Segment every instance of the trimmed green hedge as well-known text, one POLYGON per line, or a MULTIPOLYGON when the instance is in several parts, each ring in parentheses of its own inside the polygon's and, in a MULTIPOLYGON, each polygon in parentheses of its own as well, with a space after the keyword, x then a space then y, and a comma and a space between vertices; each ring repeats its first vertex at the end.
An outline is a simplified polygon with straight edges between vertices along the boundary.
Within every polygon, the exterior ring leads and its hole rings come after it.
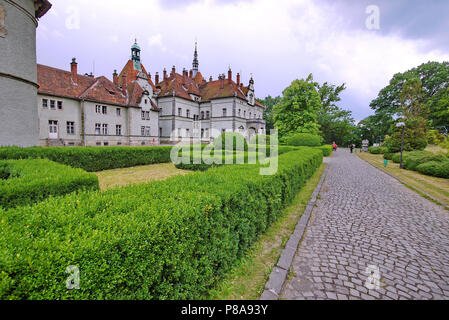
POLYGON ((370 153, 373 154, 383 154, 388 153, 388 148, 384 147, 370 147, 369 150, 370 153))
POLYGON ((431 161, 419 165, 416 169, 419 172, 423 174, 429 175, 442 178, 448 178, 449 180, 449 161, 438 162, 436 161, 431 161))
POLYGON ((216 149, 230 150, 235 151, 248 151, 248 145, 247 141, 243 136, 242 134, 233 132, 225 132, 227 133, 223 133, 214 140, 214 145, 216 149), (236 145, 238 141, 242 145, 236 145))
POLYGON ((89 172, 95 172, 110 169, 131 167, 135 166, 171 162, 170 157, 171 147, 67 147, 63 148, 59 147, 52 147, 48 148, 40 147, 21 148, 17 147, 2 147, 0 150, 0 160, 14 159, 45 158, 75 168, 81 168, 89 172))
POLYGON ((91 190, 99 190, 98 178, 93 174, 88 173, 80 169, 75 169, 44 159, 30 159, 28 160, 14 160, 0 161, 0 167, 7 168, 9 175, 4 179, 0 180, 0 207, 7 208, 11 208, 19 206, 31 205, 41 201, 51 196, 58 196, 84 189, 91 190))
POLYGON ((307 133, 299 133, 287 138, 287 145, 294 146, 301 146, 318 147, 322 145, 323 138, 319 136, 307 133))
POLYGON ((333 146, 331 145, 325 145, 320 147, 316 147, 314 148, 322 150, 324 157, 330 157, 333 153, 333 146))
POLYGON ((107 192, 84 192, 46 200, 35 206, 19 208, 6 211, 0 209, 0 299, 197 299, 203 297, 245 254, 247 250, 270 225, 280 217, 283 208, 292 201, 297 193, 320 166, 323 158, 321 150, 304 149, 279 156, 279 171, 271 176, 261 176, 258 165, 225 166, 157 182, 111 190, 107 192), (80 290, 66 290, 67 266, 79 266, 80 274, 80 290))

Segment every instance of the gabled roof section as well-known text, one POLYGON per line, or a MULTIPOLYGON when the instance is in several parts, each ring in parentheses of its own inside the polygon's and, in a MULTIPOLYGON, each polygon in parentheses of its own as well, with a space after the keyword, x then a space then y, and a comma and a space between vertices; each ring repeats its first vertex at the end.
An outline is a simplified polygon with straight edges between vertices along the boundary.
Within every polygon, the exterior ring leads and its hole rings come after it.
MULTIPOLYGON (((122 86, 123 78, 123 76, 126 76, 126 86, 128 87, 133 81, 137 80, 138 75, 141 71, 137 70, 134 69, 134 64, 132 60, 128 60, 128 61, 125 66, 120 73, 118 78, 118 82, 120 86, 122 86)), ((145 74, 148 79, 149 84, 155 89, 155 88, 154 84, 150 78, 148 73, 143 65, 141 65, 142 69, 142 72, 145 74)))
POLYGON ((233 81, 229 81, 227 78, 223 80, 218 80, 206 83, 200 87, 201 92, 202 102, 210 101, 211 99, 231 97, 238 97, 246 100, 246 97, 242 91, 237 84, 233 81), (223 81, 223 86, 221 85, 223 81))
POLYGON ((157 86, 160 90, 158 97, 172 96, 174 95, 189 100, 193 100, 190 94, 200 96, 201 94, 200 90, 199 90, 198 86, 193 79, 188 76, 184 76, 176 73, 170 75, 167 79, 159 83, 157 86))
POLYGON ((105 77, 94 78, 77 74, 76 83, 72 78, 71 72, 66 71, 38 64, 37 66, 39 93, 44 94, 67 97, 67 98, 92 100, 104 103, 117 104, 127 106, 126 97, 116 85, 105 77))

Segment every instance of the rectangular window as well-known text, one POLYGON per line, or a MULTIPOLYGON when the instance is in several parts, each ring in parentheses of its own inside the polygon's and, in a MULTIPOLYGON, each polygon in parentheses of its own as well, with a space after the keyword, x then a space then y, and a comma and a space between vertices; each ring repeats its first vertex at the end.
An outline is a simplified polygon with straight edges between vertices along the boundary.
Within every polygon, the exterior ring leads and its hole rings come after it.
POLYGON ((227 115, 227 110, 225 107, 223 110, 223 117, 226 117, 227 115))
POLYGON ((188 108, 186 112, 186 117, 189 118, 190 118, 190 111, 188 108))
POLYGON ((103 124, 102 127, 102 134, 104 135, 108 135, 108 124, 103 124))
POLYGON ((101 106, 100 105, 96 105, 96 110, 95 108, 96 112, 97 113, 101 113, 101 106))
POLYGON ((97 147, 98 146, 101 146, 101 142, 96 142, 97 147))
POLYGON ((107 114, 107 106, 102 106, 102 112, 103 114, 107 114))
POLYGON ((122 135, 121 130, 122 130, 122 126, 120 125, 116 125, 116 134, 117 136, 121 136, 122 135))
POLYGON ((145 136, 145 128, 143 125, 141 128, 141 136, 145 136))
POLYGON ((50 100, 50 107, 51 109, 55 109, 55 100, 50 100))
POLYGON ((178 108, 178 116, 182 116, 182 109, 180 108, 178 108))
POLYGON ((241 114, 241 109, 239 109, 238 111, 238 115, 240 118, 241 114))
POLYGON ((104 142, 104 146, 109 146, 109 142, 104 142))
POLYGON ((210 113, 208 110, 206 113, 206 119, 209 119, 210 117, 210 113))
POLYGON ((74 122, 67 122, 67 134, 73 134, 75 133, 74 128, 74 122))
POLYGON ((209 138, 209 130, 210 129, 206 128, 205 133, 206 138, 209 138))
POLYGON ((57 106, 59 110, 62 110, 63 102, 61 101, 57 101, 57 106))
POLYGON ((116 112, 117 116, 121 116, 121 109, 120 108, 116 108, 116 112))
POLYGON ((44 108, 48 108, 48 99, 43 99, 42 102, 42 107, 44 108))
POLYGON ((100 135, 101 133, 101 124, 97 123, 95 125, 95 133, 96 135, 100 135))
POLYGON ((144 120, 145 120, 145 111, 141 111, 141 119, 144 120))
POLYGON ((190 137, 190 129, 186 129, 186 137, 190 137))
POLYGON ((121 142, 117 142, 117 146, 121 146, 123 144, 121 142))
POLYGON ((150 127, 146 127, 145 130, 145 136, 151 136, 151 128, 150 127))
POLYGON ((150 113, 151 112, 147 111, 145 113, 145 118, 146 120, 150 120, 150 113))

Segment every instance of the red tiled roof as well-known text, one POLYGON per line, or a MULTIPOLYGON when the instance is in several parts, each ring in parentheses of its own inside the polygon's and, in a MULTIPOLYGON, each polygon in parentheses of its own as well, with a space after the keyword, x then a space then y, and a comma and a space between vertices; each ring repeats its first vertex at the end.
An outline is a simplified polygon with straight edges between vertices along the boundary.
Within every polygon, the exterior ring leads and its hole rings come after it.
POLYGON ((167 79, 159 83, 157 87, 160 88, 159 97, 172 96, 174 91, 174 95, 189 100, 193 100, 190 94, 194 94, 195 95, 200 96, 200 91, 197 85, 193 79, 188 76, 183 76, 179 74, 175 73, 170 75, 167 79))
POLYGON ((228 78, 223 80, 218 80, 210 82, 203 84, 200 88, 202 100, 204 102, 209 101, 212 99, 229 97, 233 97, 235 96, 243 99, 247 98, 234 81, 229 82, 228 78), (222 86, 222 81, 223 83, 223 89, 222 86))
MULTIPOLYGON (((129 60, 124 67, 120 73, 118 77, 118 81, 119 85, 122 85, 123 79, 124 74, 126 77, 127 86, 128 86, 135 80, 136 80, 140 72, 140 71, 134 69, 134 64, 132 60, 129 60)), ((155 89, 155 88, 154 84, 150 78, 148 73, 143 65, 141 65, 142 71, 147 77, 148 79, 149 84, 155 89)))
POLYGON ((111 81, 104 77, 94 78, 78 74, 76 83, 72 78, 71 72, 66 71, 38 64, 37 66, 38 76, 39 93, 65 97, 75 99, 83 99, 96 101, 106 103, 123 105, 127 105, 127 101, 126 97, 118 87, 114 85, 111 81))

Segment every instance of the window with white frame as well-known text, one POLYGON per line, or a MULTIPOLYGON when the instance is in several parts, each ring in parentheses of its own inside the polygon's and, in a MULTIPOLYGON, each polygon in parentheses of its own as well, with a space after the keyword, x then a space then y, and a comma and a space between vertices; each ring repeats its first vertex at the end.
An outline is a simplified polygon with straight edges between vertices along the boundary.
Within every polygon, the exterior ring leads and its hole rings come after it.
POLYGON ((44 108, 48 108, 48 99, 43 99, 42 102, 42 107, 44 108))
POLYGON ((103 114, 107 114, 107 106, 102 106, 102 112, 103 114))
POLYGON ((226 117, 227 115, 227 109, 225 108, 223 108, 222 112, 223 110, 223 117, 226 117))
POLYGON ((116 112, 117 116, 121 116, 121 108, 116 108, 116 112))
POLYGON ((62 110, 63 104, 63 102, 61 101, 57 101, 57 106, 58 110, 62 110))
POLYGON ((75 132, 75 128, 74 130, 75 124, 76 123, 69 121, 67 121, 67 134, 74 134, 75 132))
POLYGON ((101 124, 97 123, 95 125, 95 133, 96 135, 100 135, 101 133, 101 124))
POLYGON ((56 101, 54 100, 50 100, 50 109, 54 109, 53 110, 56 108, 55 105, 56 101))
POLYGON ((96 113, 101 113, 101 106, 100 105, 96 105, 95 109, 96 113))
POLYGON ((104 135, 108 135, 108 124, 103 124, 102 127, 102 134, 104 135))
POLYGON ((121 136, 122 134, 122 126, 120 125, 116 125, 116 134, 117 136, 121 136))
POLYGON ((178 108, 178 116, 182 116, 182 108, 178 108))
POLYGON ((145 136, 145 126, 141 126, 141 136, 145 136))
POLYGON ((188 108, 186 111, 186 117, 189 118, 190 118, 190 111, 188 108))
POLYGON ((151 136, 151 127, 145 127, 145 136, 151 136))

